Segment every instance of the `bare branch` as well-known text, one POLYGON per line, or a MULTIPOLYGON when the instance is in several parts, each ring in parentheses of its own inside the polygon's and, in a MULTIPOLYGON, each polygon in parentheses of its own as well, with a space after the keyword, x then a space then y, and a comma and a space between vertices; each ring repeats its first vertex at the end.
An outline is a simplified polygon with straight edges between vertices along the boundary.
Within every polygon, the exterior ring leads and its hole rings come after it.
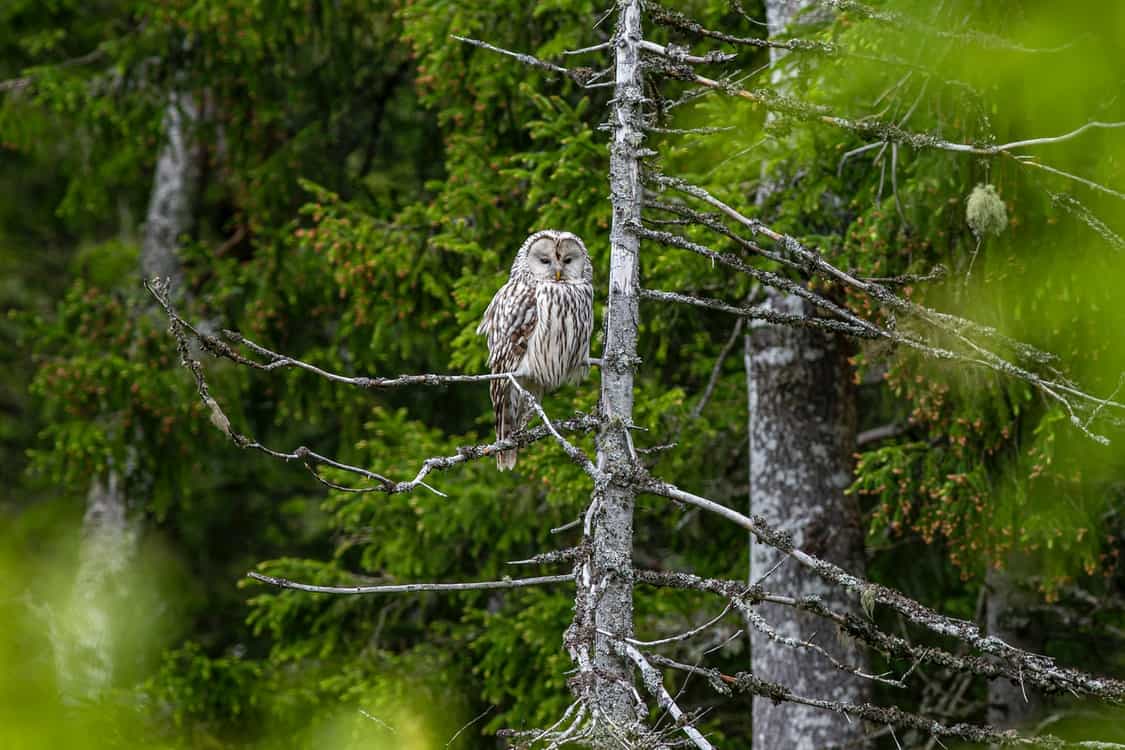
POLYGON ((483 41, 451 34, 450 37, 461 42, 503 55, 509 56, 526 65, 570 77, 571 71, 562 66, 541 60, 531 55, 516 52, 495 46, 483 41))
POLYGON ((776 324, 830 330, 862 338, 879 338, 878 334, 864 328, 833 319, 798 315, 786 313, 759 306, 743 307, 734 306, 715 300, 690 296, 672 292, 648 289, 642 289, 638 292, 642 298, 689 305, 736 315, 743 319, 762 320, 776 324))
POLYGON ((984 635, 976 624, 941 615, 895 590, 868 582, 827 561, 822 560, 795 547, 790 536, 769 526, 760 518, 751 518, 706 498, 682 490, 668 483, 650 478, 641 485, 645 491, 698 507, 721 516, 752 533, 755 538, 787 555, 828 581, 893 609, 911 622, 936 633, 958 639, 976 650, 1007 660, 1018 667, 1034 683, 1048 690, 1064 690, 1096 697, 1110 702, 1125 703, 1125 682, 1091 675, 1055 664, 1051 658, 1018 649, 995 637, 984 635))
POLYGON ((1101 405, 1125 410, 1125 404, 1091 395, 1060 379, 1045 377, 1004 359, 971 339, 971 335, 991 339, 1015 350, 1019 355, 1040 364, 1052 361, 1054 356, 1004 336, 993 329, 949 314, 937 312, 899 296, 885 286, 860 279, 834 266, 794 237, 776 232, 758 221, 749 218, 700 187, 662 175, 654 175, 650 178, 660 185, 674 188, 709 204, 754 233, 763 235, 774 241, 810 273, 820 273, 825 277, 861 292, 898 313, 907 314, 950 336, 970 350, 971 354, 960 354, 870 323, 787 280, 769 276, 764 272, 672 234, 640 228, 635 231, 642 236, 691 250, 755 277, 761 282, 798 295, 831 311, 839 317, 932 357, 958 360, 978 365, 1024 380, 1062 405, 1075 425, 1089 437, 1102 444, 1109 442, 1105 437, 1090 432, 1077 413, 1101 405), (1072 397, 1080 403, 1074 404, 1066 396, 1072 397))
POLYGON ((906 14, 883 9, 877 9, 854 0, 819 0, 821 4, 837 10, 853 13, 860 17, 900 28, 920 31, 938 38, 948 39, 963 43, 973 43, 987 48, 1034 54, 1050 54, 1062 52, 1072 48, 1075 42, 1051 48, 1030 48, 994 34, 973 30, 962 32, 949 31, 921 21, 906 14))
POLYGON ((513 387, 520 392, 537 413, 547 429, 563 449, 566 454, 592 478, 597 479, 601 477, 601 473, 584 453, 564 438, 558 431, 535 396, 522 386, 514 375, 509 374, 508 379, 513 387))
MULTIPOLYGON (((690 412, 690 419, 694 420, 699 418, 710 399, 713 392, 722 373, 723 366, 742 330, 745 321, 745 317, 739 317, 731 333, 716 359, 709 378, 703 393, 690 412)), ((645 289, 638 292, 644 297, 645 289)))
POLYGON ((526 446, 559 432, 588 432, 600 426, 600 419, 590 415, 581 415, 575 418, 556 423, 553 430, 544 425, 522 431, 504 440, 499 440, 489 444, 458 447, 454 455, 426 459, 415 478, 409 482, 401 482, 386 491, 390 494, 408 492, 418 486, 426 486, 422 480, 433 470, 446 470, 463 463, 480 458, 494 456, 497 452, 526 446))
POLYGON ((655 53, 673 62, 692 64, 704 64, 725 63, 737 58, 737 55, 715 51, 710 52, 703 56, 692 55, 686 48, 673 45, 663 46, 647 40, 641 40, 638 45, 641 49, 655 53))
POLYGON ((487 708, 487 709, 472 719, 460 728, 450 739, 445 746, 446 748, 450 747, 463 732, 473 724, 477 722, 483 718, 497 707, 494 705, 487 708))
POLYGON ((730 611, 734 604, 729 601, 722 611, 716 616, 701 625, 676 635, 670 637, 649 641, 643 641, 631 638, 625 640, 630 644, 636 646, 642 646, 647 647, 666 644, 690 639, 719 623, 730 611))
POLYGON ((781 645, 795 649, 803 649, 815 652, 828 661, 834 668, 861 678, 904 689, 905 684, 898 679, 889 679, 883 676, 868 673, 858 668, 841 662, 822 647, 806 639, 784 636, 779 633, 771 626, 741 598, 733 598, 732 601, 752 627, 762 633, 770 640, 781 645))
POLYGON ((507 378, 509 373, 491 373, 475 375, 447 374, 421 374, 386 377, 344 376, 269 349, 246 338, 238 331, 222 330, 223 337, 234 344, 245 346, 257 355, 267 358, 269 362, 261 363, 243 356, 218 338, 202 332, 178 315, 168 297, 169 290, 156 282, 146 282, 144 286, 162 307, 170 321, 183 331, 190 332, 203 350, 215 357, 227 359, 241 365, 264 371, 269 371, 292 367, 310 372, 333 382, 369 389, 380 389, 419 385, 424 386, 438 386, 456 383, 485 382, 507 378))
POLYGON ((730 132, 737 128, 730 126, 702 127, 690 128, 669 128, 652 125, 645 125, 644 131, 670 135, 709 135, 730 132))
POLYGON ((1011 142, 992 147, 996 153, 1017 148, 1039 145, 1059 143, 1072 139, 1090 129, 1098 128, 1103 129, 1113 129, 1125 127, 1125 122, 1109 122, 1091 121, 1068 133, 1054 137, 1035 138, 1011 142))
MULTIPOLYGON (((456 35, 449 35, 454 39, 470 45, 513 58, 525 65, 565 76, 584 88, 593 88, 605 84, 591 84, 595 72, 587 68, 570 69, 535 57, 525 53, 516 52, 495 46, 483 41, 456 35)), ((592 51, 591 49, 577 51, 573 53, 592 51)))
POLYGON ((509 579, 461 583, 431 583, 397 584, 366 586, 324 586, 301 583, 250 571, 247 576, 256 580, 282 588, 301 590, 306 592, 350 595, 361 594, 404 593, 436 591, 461 591, 520 588, 548 584, 570 582, 574 580, 572 575, 545 576, 522 579, 509 579))
POLYGON ((848 612, 839 612, 828 608, 818 596, 797 598, 766 592, 756 585, 747 588, 745 582, 739 581, 705 578, 681 571, 663 571, 637 570, 635 574, 637 582, 653 586, 702 591, 719 595, 729 600, 739 598, 752 606, 761 601, 794 608, 828 620, 852 637, 867 644, 888 657, 905 661, 912 665, 898 680, 903 683, 919 664, 930 664, 955 672, 978 676, 988 680, 1007 679, 1015 683, 1025 680, 1043 690, 1057 692, 1061 688, 1055 683, 1041 683, 1037 677, 1029 677, 1024 674, 1021 666, 991 655, 981 656, 963 656, 932 646, 917 645, 900 636, 885 633, 877 628, 872 621, 848 612))
POLYGON ((205 347, 211 353, 254 368, 266 371, 290 367, 305 370, 331 381, 368 389, 381 389, 420 385, 425 386, 438 386, 456 383, 486 382, 506 378, 508 373, 493 373, 469 375, 453 374, 417 374, 386 377, 345 376, 330 372, 292 357, 275 352, 248 339, 237 331, 223 330, 223 335, 228 341, 245 346, 258 355, 266 357, 270 360, 264 364, 242 357, 219 342, 216 348, 216 340, 203 334, 197 334, 201 340, 207 339, 205 347))
POLYGON ((565 50, 561 53, 564 55, 571 56, 585 54, 605 50, 611 48, 611 43, 608 41, 575 50, 565 50))
POLYGON ((690 251, 715 262, 750 276, 763 284, 798 296, 816 306, 827 310, 838 317, 854 325, 856 329, 870 333, 872 338, 889 337, 889 333, 883 331, 873 324, 855 315, 845 308, 793 281, 781 275, 759 269, 730 254, 718 252, 673 233, 652 230, 642 226, 632 228, 638 236, 690 251))
POLYGON ((1049 195, 1054 203, 1075 216, 1093 230, 1117 251, 1125 251, 1125 240, 1113 230, 1084 205, 1072 196, 1048 191, 1049 195))
POLYGON ((763 680, 746 671, 729 676, 716 670, 681 663, 663 656, 649 655, 652 662, 662 666, 705 676, 710 685, 721 684, 727 689, 718 691, 727 695, 731 687, 739 692, 762 696, 774 700, 801 704, 863 719, 877 725, 911 728, 935 737, 958 739, 979 743, 992 743, 1003 746, 1043 747, 1053 750, 1065 747, 1086 748, 1090 750, 1125 750, 1125 744, 1097 742, 1068 742, 1050 735, 1041 735, 1033 737, 1021 736, 1014 730, 1002 730, 989 726, 963 723, 948 725, 934 719, 901 710, 896 707, 883 707, 867 703, 859 704, 810 698, 796 694, 784 685, 763 680))
POLYGON ((941 280, 948 276, 949 270, 944 265, 938 264, 925 274, 903 274, 891 277, 860 277, 863 281, 873 283, 885 285, 901 285, 922 283, 941 280))
POLYGON ((712 746, 701 733, 692 726, 690 718, 686 716, 664 687, 661 673, 653 667, 637 649, 627 643, 617 641, 617 647, 623 653, 637 666, 641 673, 642 681, 648 691, 657 701, 661 708, 668 712, 687 737, 701 750, 714 750, 712 746))
POLYGON ((864 448, 871 444, 896 437, 902 434, 906 431, 907 427, 900 423, 890 423, 869 429, 859 433, 856 438, 856 448, 864 448))
POLYGON ((550 528, 550 534, 558 534, 580 525, 583 523, 583 519, 580 517, 557 527, 550 528))
MULTIPOLYGON (((764 88, 748 90, 729 81, 712 79, 688 71, 684 76, 698 85, 733 97, 745 99, 774 112, 801 119, 819 122, 869 138, 873 138, 883 144, 904 144, 920 150, 935 149, 958 153, 987 156, 1008 156, 1020 164, 1044 170, 1125 201, 1125 194, 1085 178, 1012 153, 1003 147, 995 145, 953 142, 932 134, 911 132, 894 123, 883 122, 874 118, 851 119, 834 115, 824 107, 811 105, 764 88)), ((1020 146, 1055 142, 1050 138, 1036 138, 1013 142, 1020 146)), ((1098 123, 1104 127, 1125 126, 1125 123, 1098 123)), ((1072 133, 1058 138, 1068 139, 1072 133)))
MULTIPOLYGON (((731 606, 736 607, 750 625, 773 641, 789 648, 810 650, 822 656, 835 668, 862 678, 901 688, 906 686, 900 679, 890 679, 882 675, 875 675, 841 662, 820 646, 805 639, 783 636, 764 620, 750 605, 763 601, 775 602, 777 598, 765 594, 758 583, 748 587, 737 582, 701 578, 691 574, 676 572, 636 571, 636 581, 649 584, 707 591, 725 596, 728 601, 727 607, 720 616, 698 628, 676 637, 646 643, 629 639, 629 643, 640 646, 650 646, 687 638, 692 636, 712 625, 725 615, 731 606)), ((788 599, 776 603, 791 604, 788 599)))
MULTIPOLYGON (((182 363, 193 375, 200 399, 208 410, 211 422, 241 448, 257 451, 285 461, 300 461, 319 482, 333 489, 349 492, 380 492, 391 494, 410 492, 421 486, 440 496, 446 495, 424 481, 433 470, 445 470, 474 459, 494 455, 498 451, 524 446, 551 435, 569 445, 561 436, 557 427, 546 420, 543 427, 522 431, 506 439, 487 444, 459 447, 455 455, 425 459, 413 480, 397 483, 378 473, 324 456, 303 446, 289 452, 277 451, 235 430, 219 403, 211 396, 201 364, 192 357, 188 339, 188 331, 206 348, 231 354, 219 354, 237 362, 244 359, 220 341, 197 331, 176 313, 168 297, 169 290, 166 282, 146 281, 144 285, 164 309, 170 321, 169 331, 176 340, 182 363), (326 466, 360 476, 377 484, 367 487, 349 487, 332 482, 320 476, 317 466, 326 466)), ((557 426, 565 431, 589 431, 599 424, 598 418, 582 415, 557 426)), ((403 376, 411 378, 432 376, 403 376)))
POLYGON ((1125 193, 1102 185, 1093 181, 1025 157, 1013 157, 1019 163, 1026 166, 1034 167, 1082 184, 1090 188, 1121 200, 1125 200, 1125 193))
POLYGON ((681 13, 650 3, 647 7, 650 16, 655 23, 674 28, 696 36, 710 38, 731 44, 761 48, 775 48, 793 51, 799 50, 831 54, 836 50, 833 45, 822 42, 799 39, 780 41, 755 37, 740 37, 708 29, 681 13))
MULTIPOLYGON (((682 218, 684 224, 698 224, 726 237, 751 253, 774 261, 778 263, 799 270, 803 269, 794 259, 783 254, 764 248, 757 243, 738 235, 723 223, 721 215, 699 211, 681 203, 668 203, 655 200, 646 194, 645 206, 674 214, 682 218)), ((654 222, 651 218, 645 217, 643 221, 654 222)))
POLYGON ((509 561, 505 564, 512 565, 521 565, 550 564, 560 562, 571 562, 587 551, 584 547, 573 547, 569 548, 542 553, 526 559, 509 561))
MULTIPOLYGON (((96 48, 89 53, 57 63, 52 64, 52 67, 65 68, 88 64, 103 58, 106 52, 100 48, 96 48)), ((35 78, 32 74, 11 79, 0 81, 0 93, 12 91, 20 91, 30 87, 35 83, 35 78)))

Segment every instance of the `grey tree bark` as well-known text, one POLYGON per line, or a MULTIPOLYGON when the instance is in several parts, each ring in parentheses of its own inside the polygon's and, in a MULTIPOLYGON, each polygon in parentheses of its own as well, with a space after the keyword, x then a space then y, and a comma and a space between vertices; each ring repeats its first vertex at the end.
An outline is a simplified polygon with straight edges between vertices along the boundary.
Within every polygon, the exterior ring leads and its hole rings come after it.
MULTIPOLYGON (((63 623, 53 623, 56 668, 63 691, 69 698, 97 700, 113 683, 117 670, 114 613, 125 601, 128 593, 123 587, 126 573, 136 554, 141 528, 130 512, 123 474, 129 467, 111 466, 103 476, 94 477, 88 491, 75 582, 63 623)), ((145 277, 158 276, 176 279, 180 276, 179 238, 189 230, 200 171, 198 154, 191 144, 191 132, 199 115, 191 95, 172 91, 164 115, 164 141, 157 159, 140 256, 140 271, 145 277)))
MULTIPOLYGON (((861 576, 864 570, 863 535, 855 499, 843 493, 851 480, 855 433, 855 399, 848 358, 849 344, 842 338, 815 330, 768 325, 756 326, 748 336, 751 510, 774 526, 792 532, 795 545, 861 576)), ((758 631, 751 631, 752 670, 757 677, 790 686, 798 694, 856 703, 870 701, 871 683, 833 668, 821 655, 780 646, 758 631)), ((841 715, 795 704, 775 704, 767 698, 753 699, 753 740, 756 750, 814 748, 859 740, 864 734, 862 722, 849 722, 841 715)), ((856 600, 788 561, 772 547, 751 542, 751 581, 767 576, 767 589, 798 597, 816 595, 835 608, 856 610, 856 600)), ((861 645, 841 635, 824 631, 824 620, 775 605, 762 604, 758 612, 784 636, 812 638, 840 661, 866 670, 867 656, 861 645)), ((804 302, 794 297, 774 296, 766 304, 783 312, 805 315, 804 302)))
POLYGON ((114 601, 121 598, 121 586, 136 549, 138 529, 128 516, 127 502, 117 471, 111 468, 104 477, 95 477, 88 490, 75 581, 62 618, 51 617, 49 625, 61 695, 70 700, 98 700, 113 683, 118 645, 115 640, 114 601))
MULTIPOLYGON (((856 429, 855 397, 846 339, 811 329, 757 324, 745 338, 749 406, 750 510, 771 524, 791 532, 796 546, 861 576, 864 572, 863 534, 856 500, 843 493, 851 481, 856 429)), ((751 666, 756 677, 783 684, 802 695, 858 703, 870 701, 871 683, 833 668, 821 655, 777 645, 764 634, 751 629, 751 666)), ((753 745, 756 750, 801 750, 850 743, 862 748, 863 723, 827 711, 755 697, 753 703, 753 745)), ((799 597, 815 595, 836 608, 856 610, 856 603, 818 578, 785 561, 778 551, 751 540, 750 581, 766 578, 768 589, 799 597)), ((861 645, 838 633, 824 632, 824 621, 774 605, 759 605, 759 613, 782 635, 812 639, 842 662, 867 670, 867 656, 861 645)), ((795 16, 810 4, 809 0, 766 0, 766 10, 771 36, 782 32, 795 16)), ((816 314, 809 304, 800 298, 771 291, 765 304, 778 311, 804 316, 816 314)), ((764 175, 759 200, 778 188, 777 175, 764 175)), ((785 89, 783 76, 775 69, 773 79, 780 91, 785 89)), ((771 50, 771 62, 777 63, 780 50, 771 50)))
MULTIPOLYGON (((1019 588, 1008 571, 999 571, 990 569, 986 578, 986 632, 1013 646, 1042 654, 1045 644, 1044 633, 1033 617, 1027 616, 1027 608, 1036 603, 1034 595, 1019 588)), ((1028 726, 1043 710, 1042 696, 1037 690, 1005 680, 989 681, 987 719, 990 724, 1002 728, 1019 728, 1028 726)))
MULTIPOLYGON (((625 0, 619 3, 619 20, 615 43, 615 96, 610 119, 614 130, 610 146, 610 183, 612 208, 610 273, 601 384, 601 409, 607 421, 599 436, 599 467, 609 478, 596 488, 587 520, 587 533, 593 540, 592 582, 595 587, 594 626, 619 640, 633 636, 633 601, 632 548, 635 493, 629 482, 636 461, 628 431, 632 421, 634 376, 638 322, 638 239, 632 228, 640 223, 642 194, 638 149, 642 136, 642 71, 638 44, 642 37, 640 0, 625 0)), ((636 721, 631 664, 609 637, 596 633, 594 693, 600 709, 613 724, 628 726, 636 721)))
POLYGON ((140 261, 143 277, 178 278, 180 260, 178 254, 179 238, 191 228, 193 204, 200 172, 200 164, 198 154, 192 142, 191 131, 199 116, 196 102, 191 94, 174 90, 170 93, 164 116, 164 143, 158 156, 146 218, 140 261))

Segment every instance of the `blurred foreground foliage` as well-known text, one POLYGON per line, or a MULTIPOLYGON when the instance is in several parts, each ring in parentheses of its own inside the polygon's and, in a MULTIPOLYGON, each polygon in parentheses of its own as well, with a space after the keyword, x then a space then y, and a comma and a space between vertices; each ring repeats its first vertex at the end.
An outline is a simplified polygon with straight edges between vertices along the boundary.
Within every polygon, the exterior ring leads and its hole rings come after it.
MULTIPOLYGON (((568 588, 376 597, 330 597, 237 584, 248 569, 315 583, 490 579, 514 573, 505 563, 572 543, 576 531, 548 532, 578 517, 589 496, 585 477, 546 441, 524 451, 514 475, 480 461, 431 478, 449 496, 330 493, 300 469, 239 451, 209 425, 160 318, 140 289, 136 257, 168 89, 193 91, 205 112, 195 135, 204 172, 180 282, 185 314, 332 370, 360 374, 482 370, 486 351, 473 329, 526 233, 548 225, 578 232, 592 251, 599 288, 605 283, 609 213, 603 114, 609 97, 449 40, 453 32, 548 57, 601 39, 590 27, 602 8, 585 0, 464 4, 433 0, 326 3, 13 1, 0 10, 0 79, 28 78, 0 97, 0 302, 10 312, 0 322, 0 456, 7 482, 0 500, 0 579, 20 582, 2 598, 0 741, 4 747, 442 747, 464 723, 486 711, 451 747, 493 747, 496 728, 550 725, 569 702, 561 637, 573 607, 568 588), (53 680, 87 486, 115 466, 146 538, 118 610, 127 667, 97 706, 74 704, 53 680)), ((906 284, 903 294, 1059 354, 1058 366, 1096 394, 1112 393, 1125 366, 1124 251, 1111 240, 1125 231, 1120 199, 1008 159, 865 145, 857 136, 708 95, 666 113, 668 129, 721 124, 734 129, 703 137, 652 134, 667 168, 743 205, 752 202, 764 164, 795 177, 758 210, 775 227, 803 238, 858 275, 886 277, 948 269, 942 281, 906 284), (977 240, 966 221, 966 202, 977 184, 992 185, 1006 207, 1007 228, 977 240)), ((870 520, 871 576, 951 613, 971 618, 986 568, 1004 565, 1055 603, 1043 609, 1053 652, 1101 671, 1121 671, 1120 626, 1123 465, 1120 430, 1108 448, 1084 438, 1057 409, 1019 382, 874 346, 857 352, 862 428, 898 424, 898 435, 859 454, 855 486, 870 520)), ((1121 75, 1125 10, 1106 3, 950 2, 939 13, 922 1, 886 4, 901 21, 890 25, 851 11, 801 30, 848 54, 788 56, 783 64, 804 99, 855 119, 869 114, 954 141, 995 143, 1067 132, 1089 120, 1125 120, 1121 75)), ((306 445, 397 479, 413 477, 422 459, 490 438, 486 389, 475 385, 360 394, 292 369, 262 374, 207 360, 211 388, 239 429, 280 450, 306 445)), ((700 419, 690 418, 734 322, 714 313, 643 304, 638 443, 679 443, 651 458, 658 472, 738 508, 745 505, 745 382, 738 354, 728 358, 700 419)), ((636 516, 638 564, 741 579, 745 572, 745 539, 723 523, 643 497, 636 516)), ((645 245, 644 284, 742 302, 757 290, 700 259, 645 245)), ((1098 130, 1034 152, 1054 166, 1121 190, 1125 130, 1098 130)), ((638 589, 638 638, 666 637, 714 615, 715 603, 692 595, 638 589)), ((719 0, 700 0, 683 7, 710 26, 751 37, 763 31, 719 0)), ((549 398, 552 416, 596 408, 597 379, 549 398)), ((732 703, 707 715, 716 739, 746 735, 746 708, 732 703)), ((739 639, 711 658, 733 672, 747 660, 739 639)), ((743 56, 738 66, 765 81, 764 56, 743 56)), ((676 32, 653 28, 657 41, 686 41, 676 32)), ((920 696, 885 696, 905 706, 920 696)))

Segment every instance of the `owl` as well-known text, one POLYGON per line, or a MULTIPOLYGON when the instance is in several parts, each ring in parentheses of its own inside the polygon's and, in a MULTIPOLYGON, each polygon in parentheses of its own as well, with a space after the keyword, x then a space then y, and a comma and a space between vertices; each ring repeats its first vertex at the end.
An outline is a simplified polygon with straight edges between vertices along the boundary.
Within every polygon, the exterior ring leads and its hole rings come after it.
MULTIPOLYGON (((508 280, 493 297, 476 332, 487 336, 490 370, 495 373, 512 372, 520 384, 538 399, 567 383, 581 380, 588 372, 589 347, 593 324, 592 265, 584 243, 573 233, 551 230, 543 230, 530 235, 517 252, 508 280)), ((494 409, 497 437, 502 440, 525 428, 532 411, 521 393, 506 379, 491 380, 490 394, 494 409)), ((512 449, 496 453, 497 465, 501 471, 515 468, 518 450, 512 449)))

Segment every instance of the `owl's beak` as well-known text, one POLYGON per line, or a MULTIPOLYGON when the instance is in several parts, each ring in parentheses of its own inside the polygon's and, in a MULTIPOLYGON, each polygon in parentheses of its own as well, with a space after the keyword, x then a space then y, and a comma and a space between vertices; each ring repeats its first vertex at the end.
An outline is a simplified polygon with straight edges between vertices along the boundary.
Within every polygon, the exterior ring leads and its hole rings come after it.
POLYGON ((561 281, 561 273, 562 273, 561 269, 556 268, 555 273, 555 281, 557 282, 561 281))

